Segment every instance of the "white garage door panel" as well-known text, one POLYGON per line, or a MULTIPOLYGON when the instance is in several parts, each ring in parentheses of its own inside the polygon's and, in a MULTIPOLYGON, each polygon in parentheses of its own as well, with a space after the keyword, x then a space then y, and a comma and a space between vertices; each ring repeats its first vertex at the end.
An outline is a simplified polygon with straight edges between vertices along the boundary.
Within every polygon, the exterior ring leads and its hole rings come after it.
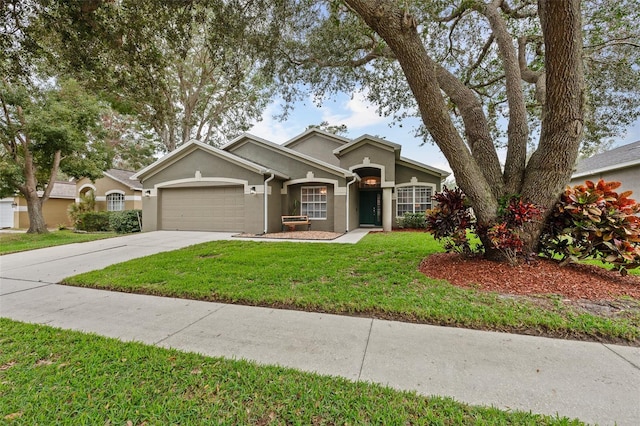
POLYGON ((244 224, 244 196, 242 187, 205 187, 203 188, 185 188, 163 189, 161 195, 161 213, 162 229, 173 230, 197 230, 238 232, 243 230, 244 224))
POLYGON ((12 204, 13 200, 0 200, 0 228, 13 228, 13 214, 14 216, 12 204))

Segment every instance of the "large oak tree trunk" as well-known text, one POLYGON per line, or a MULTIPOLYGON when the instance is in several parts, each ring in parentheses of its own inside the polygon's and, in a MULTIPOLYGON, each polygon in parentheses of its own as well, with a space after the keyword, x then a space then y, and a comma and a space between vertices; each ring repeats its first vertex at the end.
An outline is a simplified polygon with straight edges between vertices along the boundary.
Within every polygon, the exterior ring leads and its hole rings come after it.
MULTIPOLYGON (((505 69, 510 114, 507 162, 502 181, 498 183, 495 154, 485 154, 495 150, 488 142, 486 124, 478 121, 487 119, 478 110, 472 93, 457 85, 453 77, 430 57, 417 31, 417 21, 395 1, 375 0, 345 0, 352 9, 375 31, 384 39, 402 68, 408 84, 414 95, 424 124, 447 159, 461 188, 470 200, 480 227, 485 229, 497 222, 498 198, 519 192, 524 198, 541 206, 548 215, 562 188, 570 178, 577 155, 582 132, 584 79, 581 58, 582 41, 580 7, 580 0, 539 0, 539 10, 545 42, 545 72, 546 92, 541 136, 538 148, 525 167, 526 146, 528 133, 521 83, 522 76, 515 47, 497 9, 498 1, 485 5, 478 3, 477 9, 487 17, 497 39, 505 69), (465 123, 468 147, 453 125, 443 92, 459 107, 465 123)), ((524 252, 536 252, 543 221, 530 224, 522 236, 525 242, 524 252)), ((486 235, 480 235, 488 257, 497 258, 501 254, 492 247, 486 235)))
POLYGON ((417 103, 423 122, 445 156, 455 175, 457 183, 471 201, 476 215, 481 222, 491 223, 495 222, 498 204, 496 197, 482 170, 452 122, 438 79, 441 68, 428 54, 417 31, 417 23, 412 16, 400 9, 396 2, 357 0, 345 0, 358 13, 365 22, 383 38, 398 60, 417 103))
POLYGON ((54 155, 49 181, 41 197, 38 195, 36 174, 33 155, 30 149, 28 139, 23 139, 24 161, 24 169, 25 183, 18 188, 21 194, 24 196, 27 203, 28 214, 30 223, 27 233, 37 233, 41 234, 49 232, 43 214, 43 205, 48 199, 53 189, 55 178, 58 172, 61 159, 61 151, 56 151, 54 155))
MULTIPOLYGON (((576 160, 582 136, 584 115, 584 94, 585 86, 582 59, 582 30, 580 0, 539 0, 539 9, 545 45, 546 97, 544 116, 539 146, 532 156, 526 168, 522 196, 544 208, 544 219, 549 214, 563 188, 570 179, 576 160)), ((540 234, 545 221, 529 224, 525 237, 525 250, 536 253, 540 234)))
POLYGON ((29 195, 25 197, 27 203, 28 215, 30 223, 27 233, 48 233, 47 225, 44 218, 42 207, 42 201, 40 197, 38 197, 37 193, 34 189, 29 195))

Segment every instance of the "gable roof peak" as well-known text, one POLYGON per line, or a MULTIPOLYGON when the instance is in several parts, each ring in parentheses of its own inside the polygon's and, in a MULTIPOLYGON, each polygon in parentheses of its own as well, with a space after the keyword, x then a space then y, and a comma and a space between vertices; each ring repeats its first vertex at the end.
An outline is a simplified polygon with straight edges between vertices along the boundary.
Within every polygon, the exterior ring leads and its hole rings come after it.
POLYGON ((234 154, 204 143, 198 140, 192 139, 175 150, 167 154, 153 163, 134 174, 130 179, 139 179, 160 168, 165 164, 175 158, 180 158, 181 155, 186 155, 194 151, 198 148, 216 156, 224 158, 255 172, 261 174, 272 173, 281 178, 286 179, 290 178, 285 174, 280 172, 263 166, 235 155, 234 154))
POLYGON ((220 148, 226 152, 235 147, 246 140, 251 140, 260 144, 264 145, 282 153, 290 157, 298 159, 325 169, 330 171, 333 173, 338 173, 344 176, 353 176, 350 171, 328 163, 300 152, 294 150, 248 133, 246 133, 236 138, 232 141, 220 148))
POLYGON ((333 154, 339 156, 352 150, 360 146, 369 142, 373 142, 374 144, 378 144, 383 146, 394 151, 397 160, 400 158, 401 146, 400 144, 394 143, 378 137, 367 134, 363 134, 363 135, 355 139, 351 142, 347 144, 337 148, 333 150, 333 154))
POLYGON ((307 129, 302 133, 293 137, 282 144, 282 146, 288 147, 289 145, 293 145, 297 142, 305 138, 310 135, 315 134, 323 136, 334 140, 342 144, 347 144, 351 142, 351 139, 317 128, 312 127, 307 129))

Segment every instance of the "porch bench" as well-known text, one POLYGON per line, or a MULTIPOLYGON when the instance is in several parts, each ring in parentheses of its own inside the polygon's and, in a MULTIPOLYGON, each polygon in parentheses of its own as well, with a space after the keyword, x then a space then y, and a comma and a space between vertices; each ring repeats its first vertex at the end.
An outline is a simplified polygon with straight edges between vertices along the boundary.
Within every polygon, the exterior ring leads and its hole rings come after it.
POLYGON ((286 226, 291 230, 295 230, 295 227, 299 225, 307 225, 307 230, 310 230, 311 227, 311 223, 309 219, 308 215, 289 215, 285 216, 281 216, 282 228, 283 233, 286 226))

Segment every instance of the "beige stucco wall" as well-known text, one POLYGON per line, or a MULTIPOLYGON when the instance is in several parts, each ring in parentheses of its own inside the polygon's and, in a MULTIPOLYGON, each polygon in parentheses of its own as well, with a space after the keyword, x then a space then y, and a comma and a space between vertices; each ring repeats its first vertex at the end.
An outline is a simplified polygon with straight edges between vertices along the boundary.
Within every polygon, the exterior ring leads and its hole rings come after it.
POLYGON ((133 189, 129 186, 125 185, 120 182, 105 176, 93 182, 87 178, 82 178, 76 182, 76 198, 89 189, 95 188, 94 192, 96 197, 96 210, 101 211, 107 210, 106 195, 112 191, 117 191, 125 194, 125 210, 142 209, 142 191, 133 189))
MULTIPOLYGON (((74 199, 50 198, 43 204, 43 214, 47 228, 57 228, 60 224, 68 227, 73 226, 67 214, 70 205, 74 203, 74 199)), ((26 200, 22 196, 14 198, 18 206, 14 210, 14 228, 25 229, 29 227, 30 223, 28 215, 26 200)))
POLYGON ((198 149, 177 160, 177 162, 148 178, 143 181, 143 188, 148 189, 152 188, 156 185, 171 181, 195 178, 196 172, 200 172, 200 176, 204 178, 209 178, 214 177, 239 179, 244 181, 248 181, 249 185, 259 185, 263 184, 263 180, 262 175, 202 150, 198 149))
POLYGON ((356 180, 348 189, 349 197, 349 231, 359 228, 359 192, 357 187, 358 183, 356 180))
POLYGON ((143 221, 143 227, 142 231, 145 232, 154 231, 158 229, 158 196, 152 197, 143 197, 142 201, 143 221))
MULTIPOLYGON (((268 196, 268 227, 267 232, 280 232, 281 228, 281 216, 284 208, 282 204, 283 198, 281 194, 282 184, 281 180, 274 179, 268 184, 272 192, 268 196)), ((264 211, 264 208, 262 205, 259 209, 260 213, 264 211)), ((264 226, 263 225, 259 232, 263 231, 264 226)), ((246 231, 250 233, 254 231, 246 231)))

